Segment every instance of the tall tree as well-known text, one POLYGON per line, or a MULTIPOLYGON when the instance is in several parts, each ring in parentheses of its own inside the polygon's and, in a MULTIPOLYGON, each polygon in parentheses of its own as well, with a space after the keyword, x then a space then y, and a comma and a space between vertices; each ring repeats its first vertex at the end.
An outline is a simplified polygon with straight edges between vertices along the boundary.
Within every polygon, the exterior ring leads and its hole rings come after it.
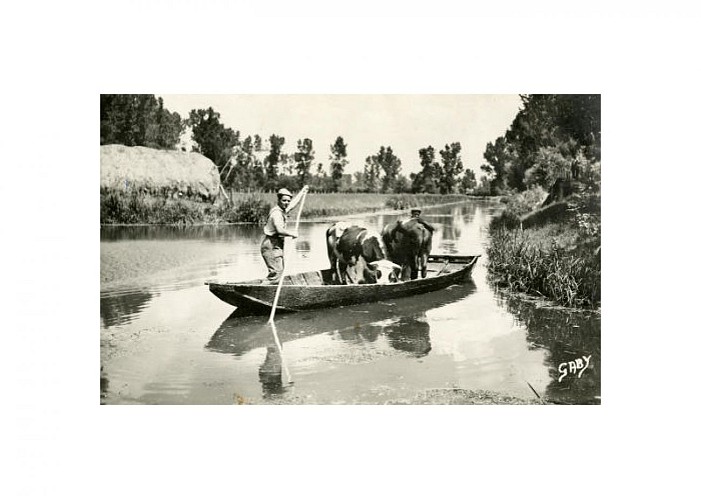
POLYGON ((311 165, 314 160, 315 154, 313 147, 313 143, 311 139, 306 138, 302 140, 298 140, 297 145, 298 151, 294 153, 295 167, 297 175, 298 187, 300 188, 303 186, 308 184, 311 176, 311 165))
POLYGON ((210 107, 205 110, 201 109, 191 110, 188 123, 192 128, 192 137, 197 146, 196 150, 211 160, 221 169, 228 161, 231 156, 234 146, 239 145, 239 131, 234 131, 224 126, 220 121, 220 114, 210 107))
POLYGON ((375 154, 370 156, 366 157, 363 175, 364 190, 367 192, 379 192, 380 188, 380 183, 381 167, 375 154))
POLYGON ((457 180, 463 170, 463 164, 460 156, 461 148, 461 144, 458 142, 446 145, 444 149, 440 151, 441 161, 440 169, 438 179, 439 190, 441 194, 449 194, 454 192, 457 188, 457 180))
POLYGON ((495 143, 489 142, 486 147, 483 156, 487 164, 480 167, 483 171, 489 175, 491 179, 491 186, 492 192, 499 192, 507 187, 507 180, 509 173, 513 171, 513 165, 519 160, 513 146, 508 143, 506 137, 503 136, 496 139, 495 143))
POLYGON ((279 173, 278 170, 278 165, 281 161, 282 153, 282 147, 285 143, 285 138, 274 134, 272 134, 269 139, 270 145, 270 150, 264 161, 266 174, 266 190, 273 190, 277 187, 279 173))
POLYGON ((347 156, 347 145, 340 135, 331 146, 330 162, 332 185, 332 189, 334 193, 340 191, 341 184, 345 167, 348 163, 347 156))
POLYGON ((377 160, 383 172, 382 183, 382 193, 395 192, 396 182, 401 169, 401 161, 393 152, 391 146, 386 148, 382 146, 377 156, 377 160))
POLYGON ((129 146, 143 146, 160 149, 175 149, 184 125, 178 113, 172 113, 164 108, 162 98, 157 98, 151 94, 101 94, 100 99, 100 144, 123 144, 129 146))
POLYGON ((412 192, 417 193, 437 193, 439 165, 435 160, 435 149, 431 146, 419 150, 420 163, 422 168, 417 174, 412 174, 412 192))

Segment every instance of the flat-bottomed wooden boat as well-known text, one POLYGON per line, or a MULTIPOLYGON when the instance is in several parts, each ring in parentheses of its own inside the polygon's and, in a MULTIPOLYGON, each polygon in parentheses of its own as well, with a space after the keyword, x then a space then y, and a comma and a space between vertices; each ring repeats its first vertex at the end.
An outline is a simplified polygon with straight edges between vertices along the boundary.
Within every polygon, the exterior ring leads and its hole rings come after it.
MULTIPOLYGON (((278 312, 290 312, 371 302, 436 291, 468 279, 479 256, 439 255, 431 255, 428 260, 426 278, 383 284, 332 284, 332 269, 299 273, 284 277, 277 308, 278 312)), ((268 314, 274 301, 277 285, 264 283, 262 279, 243 282, 230 282, 210 281, 205 283, 213 294, 225 302, 254 314, 268 314)))

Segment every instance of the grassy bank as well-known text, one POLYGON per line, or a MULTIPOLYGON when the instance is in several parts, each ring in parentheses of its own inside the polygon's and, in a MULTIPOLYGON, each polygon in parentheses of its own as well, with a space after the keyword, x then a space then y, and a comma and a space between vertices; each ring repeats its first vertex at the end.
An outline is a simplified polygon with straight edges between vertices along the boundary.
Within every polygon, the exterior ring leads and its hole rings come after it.
POLYGON ((537 200, 542 193, 526 192, 510 199, 503 214, 492 222, 490 229, 491 240, 488 250, 490 279, 495 283, 512 291, 541 296, 567 307, 596 308, 600 306, 601 295, 600 228, 600 198, 595 195, 577 195, 568 199, 568 209, 559 219, 542 223, 537 227, 522 229, 520 222, 525 214, 538 205, 537 200))
MULTIPOLYGON (((270 209, 276 202, 276 195, 272 193, 234 193, 228 202, 221 200, 211 203, 185 198, 165 198, 134 192, 130 193, 102 190, 101 195, 100 220, 102 224, 209 224, 246 222, 260 224, 265 221, 270 209)), ((366 212, 373 212, 390 209, 403 210, 413 206, 427 206, 464 200, 468 198, 461 195, 391 194, 367 193, 308 193, 302 213, 302 219, 333 217, 366 212)))
POLYGON ((202 202, 194 199, 161 197, 140 193, 102 192, 100 203, 100 224, 176 224, 180 225, 199 224, 211 224, 245 222, 257 222, 266 218, 270 207, 260 196, 252 195, 239 199, 230 204, 202 202))

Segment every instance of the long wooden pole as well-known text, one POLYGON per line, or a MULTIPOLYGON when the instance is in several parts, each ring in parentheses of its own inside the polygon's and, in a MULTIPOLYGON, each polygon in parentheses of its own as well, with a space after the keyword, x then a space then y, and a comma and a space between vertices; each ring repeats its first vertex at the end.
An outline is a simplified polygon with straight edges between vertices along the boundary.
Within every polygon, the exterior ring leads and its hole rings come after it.
MULTIPOLYGON (((268 323, 273 322, 281 290, 283 280, 284 276, 284 272, 288 265, 284 265, 281 273, 276 292, 268 323)), ((295 229, 295 233, 299 234, 298 232, 299 224, 303 207, 306 197, 307 193, 305 193, 302 198, 296 220, 295 229)), ((285 252, 283 251, 283 257, 285 252)))

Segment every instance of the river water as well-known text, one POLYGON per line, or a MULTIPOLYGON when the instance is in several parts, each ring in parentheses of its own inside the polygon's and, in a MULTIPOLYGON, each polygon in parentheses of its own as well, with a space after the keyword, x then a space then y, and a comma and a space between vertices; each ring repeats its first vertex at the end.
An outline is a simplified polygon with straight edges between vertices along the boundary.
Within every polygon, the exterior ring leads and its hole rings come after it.
MULTIPOLYGON (((425 209, 422 215, 434 226, 433 253, 481 255, 470 280, 437 292, 383 302, 277 316, 275 325, 283 350, 277 349, 267 317, 245 317, 209 292, 205 280, 244 280, 264 277, 266 270, 259 252, 261 228, 249 225, 181 227, 105 227, 101 229, 101 304, 100 311, 101 403, 106 404, 253 404, 269 402, 292 404, 358 404, 409 403, 425 391, 459 389, 496 392, 506 396, 533 399, 536 394, 561 403, 594 404, 600 403, 600 316, 592 312, 551 308, 497 292, 487 281, 486 262, 487 226, 502 207, 492 200, 473 200, 466 203, 425 209)), ((299 238, 288 249, 288 272, 309 271, 328 267, 325 243, 326 222, 301 222, 299 238)), ((377 229, 405 215, 395 213, 345 218, 377 229)))

